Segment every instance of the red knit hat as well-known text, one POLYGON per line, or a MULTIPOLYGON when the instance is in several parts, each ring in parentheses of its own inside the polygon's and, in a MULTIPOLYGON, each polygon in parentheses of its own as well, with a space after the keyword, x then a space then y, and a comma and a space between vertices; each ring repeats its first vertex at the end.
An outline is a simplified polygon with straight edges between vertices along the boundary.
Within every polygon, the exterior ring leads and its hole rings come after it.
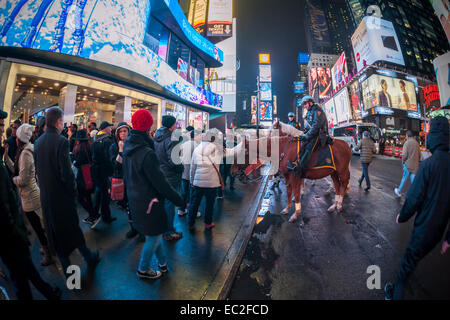
POLYGON ((132 116, 132 121, 131 119, 133 129, 135 130, 147 132, 151 127, 152 126, 154 121, 152 116, 150 112, 148 110, 144 109, 138 109, 132 116))

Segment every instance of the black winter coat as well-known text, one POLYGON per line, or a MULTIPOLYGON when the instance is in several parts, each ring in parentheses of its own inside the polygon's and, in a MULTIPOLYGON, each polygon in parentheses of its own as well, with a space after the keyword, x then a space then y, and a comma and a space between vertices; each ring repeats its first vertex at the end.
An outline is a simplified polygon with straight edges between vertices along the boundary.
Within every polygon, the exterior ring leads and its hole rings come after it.
MULTIPOLYGON (((117 162, 116 159, 119 154, 119 147, 117 143, 113 143, 115 144, 112 144, 109 150, 109 155, 113 168, 113 177, 116 178, 123 178, 123 167, 122 163, 117 162)), ((123 153, 120 153, 120 154, 123 158, 123 153)))
POLYGON ((74 160, 73 165, 78 169, 77 171, 76 178, 76 182, 79 189, 85 189, 85 183, 83 173, 81 167, 85 165, 92 164, 92 158, 90 150, 88 148, 89 152, 84 150, 79 152, 76 156, 74 154, 73 157, 74 160))
POLYGON ((157 156, 160 163, 161 170, 164 174, 169 182, 173 184, 175 182, 181 181, 181 179, 184 168, 183 164, 174 164, 171 158, 171 154, 173 149, 180 141, 171 141, 172 132, 166 127, 162 127, 155 132, 154 140, 155 150, 157 156))
POLYGON ((18 258, 29 257, 28 241, 26 228, 22 216, 19 211, 18 202, 12 187, 8 172, 2 160, 0 158, 0 256, 7 265, 12 265, 11 261, 17 261, 18 258))
MULTIPOLYGON (((441 241, 450 218, 450 199, 449 195, 450 185, 450 155, 448 151, 448 140, 442 144, 434 139, 429 139, 429 147, 432 152, 432 156, 421 163, 419 170, 409 190, 404 204, 399 217, 399 222, 406 222, 417 213, 414 223, 414 228, 411 241, 409 245, 412 249, 419 250, 430 251, 433 247, 441 241)), ((449 229, 446 239, 450 242, 450 231, 449 229)))
POLYGON ((68 139, 58 133, 56 128, 48 127, 43 135, 36 140, 35 145, 35 164, 39 187, 45 228, 51 249, 57 253, 67 256, 76 248, 85 243, 84 237, 79 225, 76 201, 76 184, 69 157, 69 144, 68 139))
POLYGON ((309 141, 318 137, 319 137, 322 146, 326 145, 328 137, 328 122, 325 114, 321 108, 318 105, 314 104, 311 109, 307 113, 305 121, 306 133, 305 137, 307 141, 309 141))
POLYGON ((140 234, 153 236, 162 234, 168 230, 167 219, 166 213, 164 209, 164 201, 166 198, 178 206, 183 206, 184 202, 182 197, 173 189, 160 169, 160 164, 156 155, 153 142, 146 133, 138 131, 132 130, 124 144, 123 161, 123 176, 129 202, 129 206, 133 222, 133 226, 140 234), (156 198, 159 202, 153 202, 150 213, 147 214, 151 201, 156 198))
POLYGON ((92 173, 92 178, 95 185, 101 185, 108 181, 108 178, 112 176, 113 172, 112 164, 110 160, 109 151, 111 146, 114 142, 114 138, 107 134, 97 134, 91 146, 92 160, 93 162, 91 171, 92 173))

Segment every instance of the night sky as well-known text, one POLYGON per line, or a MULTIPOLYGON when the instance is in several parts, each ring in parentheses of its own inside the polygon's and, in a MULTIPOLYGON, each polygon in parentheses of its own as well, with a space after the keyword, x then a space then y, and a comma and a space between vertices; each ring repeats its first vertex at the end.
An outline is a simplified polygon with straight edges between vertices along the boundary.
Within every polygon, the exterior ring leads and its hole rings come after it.
POLYGON ((258 71, 258 53, 267 52, 271 54, 273 94, 277 96, 278 114, 282 121, 287 122, 287 113, 293 110, 293 85, 297 72, 297 56, 299 52, 306 52, 306 46, 303 23, 304 15, 302 11, 302 0, 235 0, 237 21, 237 56, 240 60, 241 67, 237 74, 237 119, 241 124, 250 122, 250 116, 244 117, 242 113, 248 113, 251 106, 250 96, 255 95, 256 85, 256 78, 258 71), (242 103, 243 95, 247 95, 247 110, 242 112, 242 103))

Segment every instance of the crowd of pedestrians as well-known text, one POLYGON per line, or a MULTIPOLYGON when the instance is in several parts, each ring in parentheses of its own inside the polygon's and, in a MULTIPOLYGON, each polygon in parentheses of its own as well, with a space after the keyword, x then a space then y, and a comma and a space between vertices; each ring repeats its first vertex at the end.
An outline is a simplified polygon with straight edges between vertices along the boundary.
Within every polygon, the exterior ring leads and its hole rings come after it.
MULTIPOLYGON (((44 282, 33 265, 28 247, 27 230, 24 216, 28 221, 41 244, 42 266, 54 264, 57 257, 64 273, 71 264, 70 257, 74 250, 78 250, 91 269, 100 261, 99 251, 88 248, 78 220, 78 203, 87 215, 81 220, 93 229, 101 222, 109 224, 117 219, 111 215, 110 201, 114 200, 126 212, 130 228, 126 235, 127 239, 139 235, 139 241, 145 241, 136 274, 141 278, 157 279, 168 270, 161 243, 162 239, 168 241, 179 240, 183 235, 174 228, 174 216, 188 216, 189 229, 194 230, 195 219, 202 215, 199 208, 202 199, 206 198, 204 217, 206 231, 214 227, 213 216, 215 199, 222 197, 223 182, 231 174, 225 164, 221 164, 222 158, 231 155, 214 143, 214 136, 221 133, 213 130, 214 134, 196 132, 193 127, 187 127, 180 140, 174 139, 173 134, 177 127, 175 117, 168 115, 162 117, 162 127, 151 133, 154 121, 150 112, 142 109, 134 113, 130 125, 125 122, 119 123, 114 130, 112 124, 104 120, 98 128, 95 123, 89 124, 88 131, 75 126, 65 127, 63 120, 63 111, 56 106, 47 110, 45 117, 38 118, 36 127, 16 121, 11 125, 11 134, 2 146, 0 166, 2 206, 2 219, 10 221, 0 226, 9 232, 2 232, 2 237, 13 239, 23 247, 14 254, 2 246, 1 256, 9 269, 16 269, 11 275, 16 285, 17 297, 21 299, 32 299, 28 279, 49 299, 59 299, 61 291, 44 282), (159 260, 158 270, 150 269, 150 262, 154 254, 159 260), (178 151, 181 162, 174 160, 173 154, 178 151), (18 264, 25 263, 23 268, 15 268, 18 264)), ((1 135, 7 114, 1 111, 1 135)), ((234 189, 232 176, 230 189, 234 189)))

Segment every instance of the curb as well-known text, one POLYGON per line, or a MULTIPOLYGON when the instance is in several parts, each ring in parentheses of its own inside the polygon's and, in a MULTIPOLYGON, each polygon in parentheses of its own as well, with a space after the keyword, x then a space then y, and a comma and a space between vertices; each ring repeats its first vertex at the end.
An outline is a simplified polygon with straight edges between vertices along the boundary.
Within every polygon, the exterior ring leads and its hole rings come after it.
POLYGON ((236 275, 244 255, 255 225, 261 203, 264 196, 268 181, 268 176, 264 175, 262 181, 252 206, 249 211, 249 215, 245 220, 236 235, 227 253, 224 258, 221 266, 217 272, 214 278, 200 299, 201 300, 224 300, 226 299, 233 284, 236 275))

